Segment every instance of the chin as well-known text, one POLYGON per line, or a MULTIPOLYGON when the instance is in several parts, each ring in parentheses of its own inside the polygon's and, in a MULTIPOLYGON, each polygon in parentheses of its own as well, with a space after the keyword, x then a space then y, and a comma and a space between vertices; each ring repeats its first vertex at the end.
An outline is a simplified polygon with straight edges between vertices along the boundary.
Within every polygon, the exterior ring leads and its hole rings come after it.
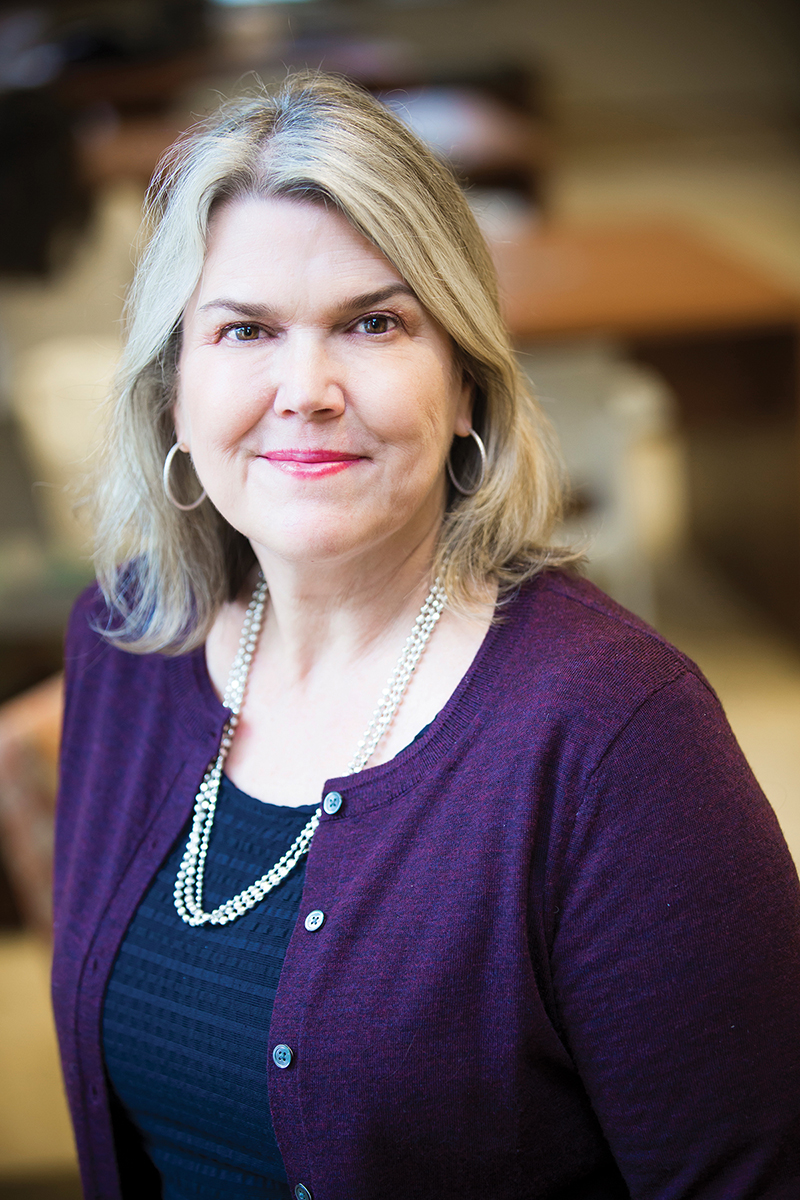
POLYGON ((377 542, 375 536, 358 537, 348 525, 347 519, 341 518, 332 527, 307 529, 294 527, 281 533, 274 528, 250 539, 259 558, 263 554, 265 562, 273 557, 298 566, 317 564, 333 564, 337 561, 346 561, 360 555, 377 542))
POLYGON ((384 546, 419 541, 420 531, 428 527, 429 523, 416 506, 409 506, 409 511, 397 504, 372 513, 367 521, 366 504, 350 506, 310 506, 303 511, 275 512, 270 524, 258 519, 232 523, 247 537, 265 567, 271 557, 301 567, 305 565, 345 563, 369 554, 379 554, 384 546))

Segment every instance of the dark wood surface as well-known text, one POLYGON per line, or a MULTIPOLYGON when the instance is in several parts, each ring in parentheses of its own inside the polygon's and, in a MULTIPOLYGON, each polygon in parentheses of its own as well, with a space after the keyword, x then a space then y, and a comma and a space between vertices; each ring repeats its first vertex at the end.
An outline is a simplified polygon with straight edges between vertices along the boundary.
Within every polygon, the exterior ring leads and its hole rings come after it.
POLYGON ((515 336, 525 341, 601 334, 629 337, 740 330, 800 322, 800 296, 748 263, 734 257, 677 225, 661 222, 585 226, 544 225, 505 242, 493 244, 507 320, 515 336))

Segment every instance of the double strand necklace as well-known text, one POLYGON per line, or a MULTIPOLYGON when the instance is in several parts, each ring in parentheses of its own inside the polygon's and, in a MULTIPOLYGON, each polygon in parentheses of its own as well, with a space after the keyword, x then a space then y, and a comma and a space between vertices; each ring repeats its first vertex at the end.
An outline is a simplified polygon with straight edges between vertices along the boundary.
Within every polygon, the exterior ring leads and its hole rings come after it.
MULTIPOLYGON (((192 826, 174 887, 174 904, 182 920, 191 926, 224 925, 245 914, 285 879, 308 850, 321 817, 321 807, 317 809, 291 846, 272 868, 248 887, 208 913, 203 906, 204 873, 224 766, 242 710, 250 667, 257 647, 267 596, 267 582, 260 576, 246 612, 238 648, 226 685, 223 704, 231 711, 222 735, 218 756, 208 767, 196 797, 192 826)), ((344 774, 349 775, 363 770, 395 717, 428 641, 446 603, 445 593, 437 576, 422 607, 375 711, 344 774)))

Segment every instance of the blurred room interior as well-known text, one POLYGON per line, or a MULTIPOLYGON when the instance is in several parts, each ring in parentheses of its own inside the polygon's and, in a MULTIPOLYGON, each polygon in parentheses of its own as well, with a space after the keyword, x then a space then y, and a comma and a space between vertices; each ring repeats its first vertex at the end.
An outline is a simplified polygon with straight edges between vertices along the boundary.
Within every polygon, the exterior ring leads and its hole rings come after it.
POLYGON ((177 133, 227 95, 302 65, 346 73, 370 88, 454 164, 494 249, 507 312, 523 365, 562 438, 573 490, 562 536, 585 541, 592 577, 700 662, 717 693, 800 862, 800 7, 786 0, 415 0, 320 0, 251 4, 212 0, 53 0, 0 8, 0 736, 0 1197, 79 1197, 69 1125, 62 1097, 48 998, 49 860, 60 698, 61 638, 71 601, 92 577, 86 517, 76 503, 99 433, 98 408, 113 375, 144 192, 159 156, 177 133))

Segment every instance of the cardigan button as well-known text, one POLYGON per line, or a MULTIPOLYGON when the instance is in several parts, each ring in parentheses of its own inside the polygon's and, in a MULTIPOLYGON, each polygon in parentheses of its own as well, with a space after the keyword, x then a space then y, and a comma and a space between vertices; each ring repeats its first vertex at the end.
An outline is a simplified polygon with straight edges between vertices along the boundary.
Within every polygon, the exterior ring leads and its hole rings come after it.
POLYGON ((288 1068, 293 1060, 293 1053, 290 1047, 284 1044, 279 1044, 274 1047, 272 1054, 273 1060, 276 1066, 282 1069, 288 1068))
POLYGON ((310 932, 314 932, 320 928, 324 922, 325 918, 325 913, 321 910, 312 910, 306 915, 304 923, 305 929, 310 932))
POLYGON ((297 1200, 313 1200, 312 1194, 308 1188, 301 1183, 294 1188, 294 1195, 297 1200))
POLYGON ((328 815, 333 815, 339 812, 343 803, 343 798, 339 792, 333 791, 326 794, 323 801, 323 810, 328 815))

